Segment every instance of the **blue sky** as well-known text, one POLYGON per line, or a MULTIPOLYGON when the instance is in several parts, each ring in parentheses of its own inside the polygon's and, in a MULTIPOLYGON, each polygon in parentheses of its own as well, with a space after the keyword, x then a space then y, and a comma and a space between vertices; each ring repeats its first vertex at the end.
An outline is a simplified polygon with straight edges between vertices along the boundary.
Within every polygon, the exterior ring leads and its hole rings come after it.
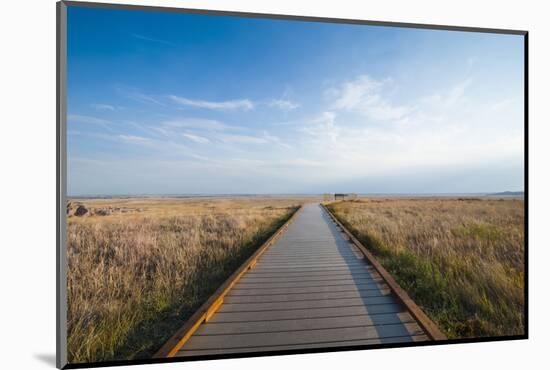
POLYGON ((198 15, 68 7, 68 195, 144 194, 317 193, 329 192, 390 193, 451 193, 523 190, 523 36, 504 35, 198 15))

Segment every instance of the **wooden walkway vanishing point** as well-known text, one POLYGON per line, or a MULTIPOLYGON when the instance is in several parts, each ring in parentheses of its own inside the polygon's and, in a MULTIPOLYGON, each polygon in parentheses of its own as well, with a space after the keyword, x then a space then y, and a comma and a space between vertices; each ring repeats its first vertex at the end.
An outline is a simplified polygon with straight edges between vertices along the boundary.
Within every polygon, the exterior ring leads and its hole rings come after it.
POLYGON ((192 356, 319 348, 329 348, 386 343, 398 343, 446 338, 376 261, 371 262, 367 253, 353 243, 354 239, 320 204, 309 204, 304 206, 286 230, 228 289, 215 311, 198 320, 192 331, 182 340, 185 334, 181 332, 171 339, 155 357, 192 356))

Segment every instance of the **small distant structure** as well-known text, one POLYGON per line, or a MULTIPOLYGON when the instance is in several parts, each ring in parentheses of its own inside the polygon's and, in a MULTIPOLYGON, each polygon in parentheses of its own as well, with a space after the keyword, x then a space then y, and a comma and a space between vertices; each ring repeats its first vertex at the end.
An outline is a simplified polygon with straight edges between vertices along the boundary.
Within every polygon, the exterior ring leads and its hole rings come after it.
POLYGON ((324 201, 332 201, 333 199, 333 195, 328 193, 324 193, 326 194, 323 194, 323 197, 324 201))
POLYGON ((357 199, 357 194, 355 193, 335 193, 334 196, 334 200, 350 200, 357 199))

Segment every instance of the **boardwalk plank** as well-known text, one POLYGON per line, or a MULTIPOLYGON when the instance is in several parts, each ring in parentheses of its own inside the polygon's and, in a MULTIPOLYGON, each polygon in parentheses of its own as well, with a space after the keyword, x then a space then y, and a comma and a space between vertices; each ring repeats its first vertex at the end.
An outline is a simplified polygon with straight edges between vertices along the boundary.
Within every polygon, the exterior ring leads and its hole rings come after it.
POLYGON ((269 283, 296 282, 319 281, 334 281, 345 280, 364 279, 368 278, 375 279, 369 271, 365 271, 363 272, 351 273, 347 273, 327 275, 311 275, 289 276, 268 276, 248 275, 241 279, 243 284, 250 283, 264 282, 269 283))
POLYGON ((354 291, 377 290, 384 289, 376 282, 369 281, 362 284, 349 284, 333 286, 335 285, 323 285, 311 287, 297 287, 295 286, 279 288, 246 288, 238 287, 232 290, 228 296, 255 295, 269 295, 292 294, 314 293, 325 292, 345 292, 354 291))
POLYGON ((298 270, 296 269, 285 268, 271 269, 266 269, 261 266, 249 271, 249 274, 256 274, 265 273, 269 274, 282 273, 297 273, 320 272, 325 272, 330 273, 336 271, 355 271, 368 270, 374 272, 374 271, 371 267, 364 265, 360 266, 343 266, 325 267, 321 268, 315 267, 303 268, 298 270))
POLYGON ((218 312, 245 312, 268 311, 300 309, 320 308, 327 307, 343 307, 367 305, 392 304, 394 301, 392 296, 376 296, 374 297, 352 298, 331 299, 313 300, 303 300, 279 302, 247 303, 246 304, 236 303, 227 303, 222 306, 218 312))
POLYGON ((370 314, 371 315, 385 313, 394 313, 403 312, 403 308, 397 304, 387 304, 383 305, 339 307, 306 309, 271 311, 245 312, 217 312, 209 322, 235 322, 279 320, 286 319, 295 319, 327 317, 342 316, 370 314))
POLYGON ((362 346, 379 344, 384 343, 405 343, 413 341, 426 341, 430 339, 425 335, 420 335, 416 336, 407 336, 386 338, 380 339, 381 338, 367 340, 345 341, 330 342, 316 343, 297 345, 269 346, 246 347, 240 348, 235 348, 230 350, 224 349, 194 350, 189 350, 181 351, 176 355, 181 357, 194 356, 217 355, 231 353, 256 353, 271 352, 291 350, 302 350, 322 348, 331 349, 336 349, 342 347, 362 346))
POLYGON ((360 278, 336 279, 332 281, 306 281, 298 282, 294 281, 288 282, 244 282, 239 284, 239 288, 272 288, 295 287, 322 286, 354 285, 367 282, 383 282, 381 278, 365 277, 360 278))
POLYGON ((360 261, 354 262, 341 262, 331 263, 319 261, 317 262, 306 262, 302 263, 298 262, 292 263, 270 263, 269 266, 262 266, 262 269, 266 270, 282 269, 282 268, 298 270, 304 268, 318 268, 341 267, 359 267, 364 266, 364 263, 360 261))
MULTIPOLYGON (((231 334, 262 332, 272 332, 335 328, 359 326, 365 326, 382 325, 404 323, 414 323, 414 319, 407 313, 385 314, 376 316, 374 320, 370 315, 363 315, 323 318, 302 319, 298 321, 292 320, 267 321, 240 323, 213 323, 203 326, 197 331, 195 335, 208 335, 231 334)), ((412 330, 420 330, 416 328, 412 330)))
POLYGON ((255 303, 278 302, 282 302, 308 300, 330 300, 346 298, 361 298, 381 296, 390 294, 390 289, 373 289, 361 291, 356 290, 344 291, 332 291, 294 294, 248 295, 230 295, 225 297, 224 302, 226 303, 255 303))
POLYGON ((366 326, 312 330, 280 332, 266 333, 250 333, 226 335, 205 336, 195 335, 186 347, 190 350, 197 349, 216 349, 229 348, 252 347, 257 346, 259 342, 266 346, 289 345, 295 345, 312 343, 333 342, 346 338, 346 340, 360 340, 411 335, 402 323, 378 326, 366 326))
POLYGON ((350 268, 327 270, 320 269, 312 270, 298 270, 300 271, 292 270, 272 271, 258 270, 251 270, 246 276, 268 277, 290 276, 333 276, 347 274, 362 273, 369 272, 373 273, 372 269, 366 268, 360 268, 348 269, 350 268))
MULTIPOLYGON (((328 261, 333 262, 337 261, 342 262, 357 262, 357 258, 352 255, 341 256, 343 255, 318 255, 312 256, 308 256, 300 257, 299 261, 302 263, 309 262, 326 262, 328 261)), ((286 256, 266 256, 261 258, 260 261, 263 263, 281 263, 279 262, 288 263, 297 262, 296 256, 292 255, 286 256)))

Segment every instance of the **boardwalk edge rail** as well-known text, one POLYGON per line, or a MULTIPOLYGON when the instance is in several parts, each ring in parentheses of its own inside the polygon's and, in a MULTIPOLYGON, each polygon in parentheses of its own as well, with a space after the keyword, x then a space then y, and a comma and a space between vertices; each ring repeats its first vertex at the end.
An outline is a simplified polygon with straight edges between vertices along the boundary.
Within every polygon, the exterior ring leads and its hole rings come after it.
POLYGON ((378 261, 370 251, 346 228, 326 206, 325 204, 321 204, 323 208, 345 234, 349 237, 352 242, 372 265, 395 294, 401 303, 419 323, 419 324, 424 330, 429 338, 433 340, 447 340, 446 336, 439 328, 410 297, 407 293, 397 282, 392 276, 378 261))
POLYGON ((214 293, 185 323, 153 356, 153 358, 161 358, 174 357, 175 355, 198 328, 203 323, 209 320, 222 304, 225 297, 233 287, 246 272, 255 266, 260 256, 272 245, 278 240, 301 211, 304 207, 301 205, 288 220, 251 256, 217 289, 214 293))

